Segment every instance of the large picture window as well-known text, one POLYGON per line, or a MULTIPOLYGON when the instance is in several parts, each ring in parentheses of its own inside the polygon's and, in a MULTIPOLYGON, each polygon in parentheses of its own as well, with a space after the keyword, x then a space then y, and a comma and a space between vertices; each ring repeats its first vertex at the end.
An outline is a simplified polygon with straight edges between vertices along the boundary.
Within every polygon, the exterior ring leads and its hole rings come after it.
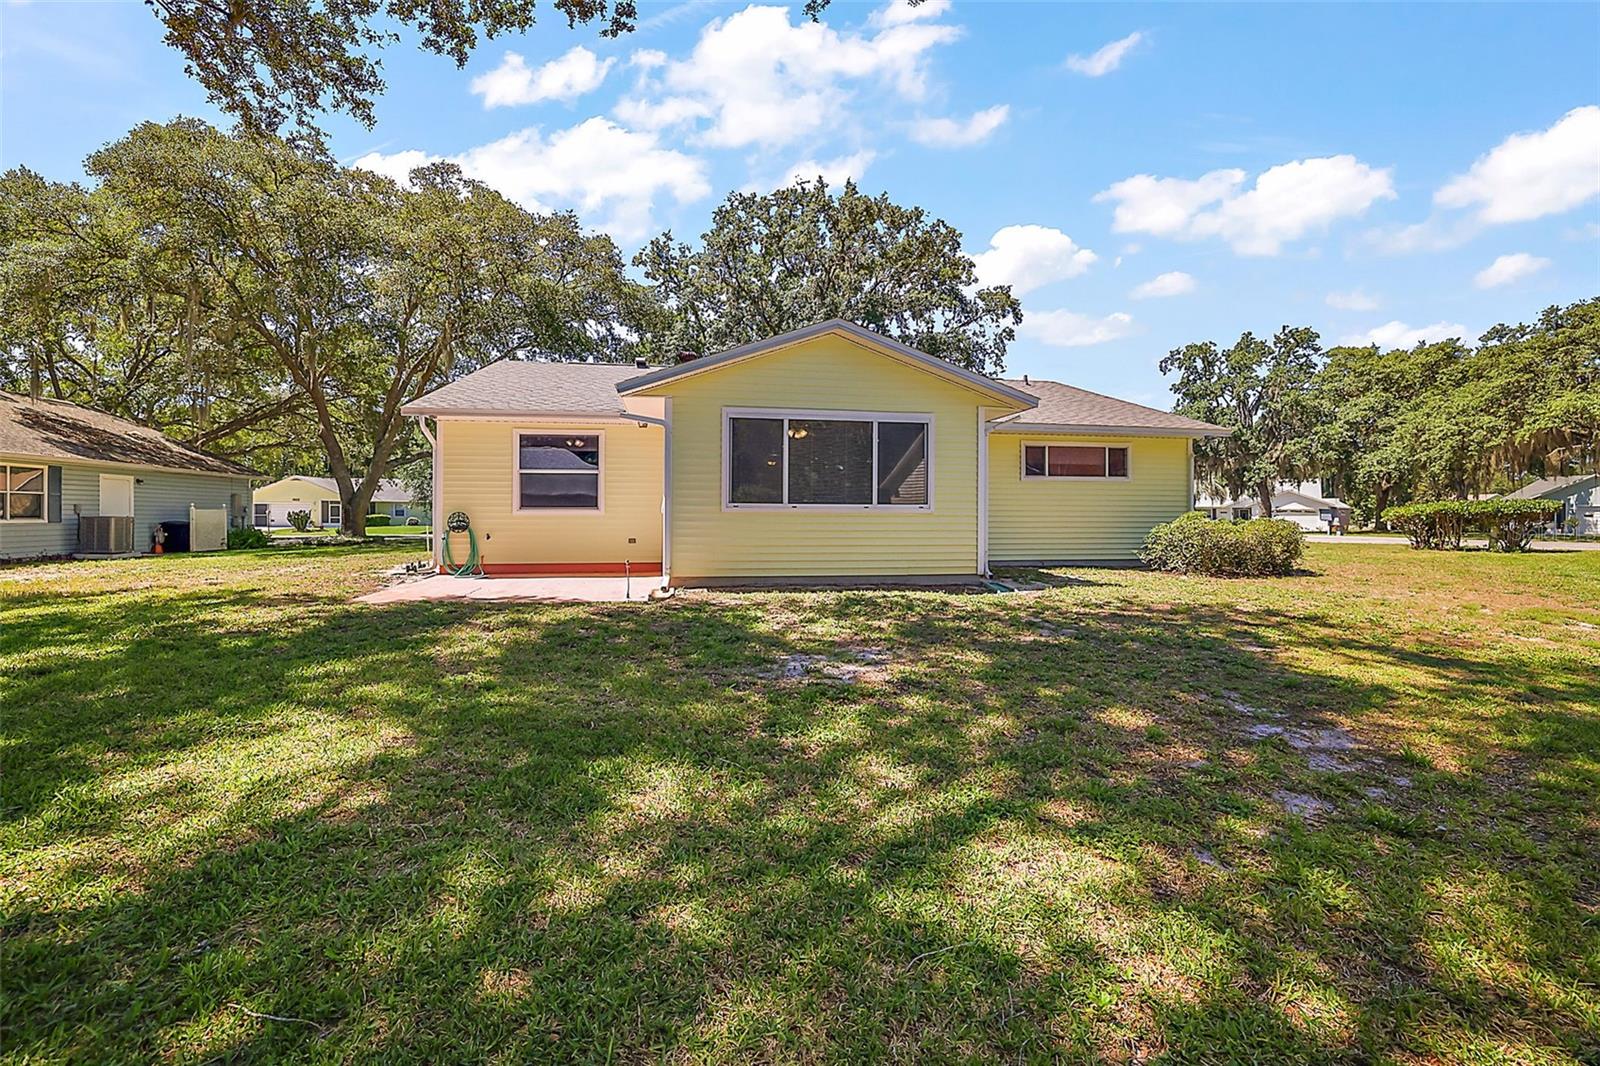
POLYGON ((812 507, 927 508, 931 506, 930 448, 931 418, 916 415, 827 412, 786 412, 750 411, 727 415, 727 490, 725 504, 729 507, 812 507))
POLYGON ((1084 478, 1125 479, 1129 477, 1129 450, 1127 446, 1096 445, 1065 445, 1025 444, 1023 448, 1023 465, 1022 476, 1026 479, 1080 479, 1084 478))
POLYGON ((519 431, 516 435, 517 468, 516 509, 520 511, 563 510, 599 510, 601 505, 601 436, 596 433, 548 433, 519 431))
POLYGON ((39 466, 9 466, 0 464, 0 520, 13 521, 44 521, 46 517, 46 493, 47 479, 46 468, 39 466))

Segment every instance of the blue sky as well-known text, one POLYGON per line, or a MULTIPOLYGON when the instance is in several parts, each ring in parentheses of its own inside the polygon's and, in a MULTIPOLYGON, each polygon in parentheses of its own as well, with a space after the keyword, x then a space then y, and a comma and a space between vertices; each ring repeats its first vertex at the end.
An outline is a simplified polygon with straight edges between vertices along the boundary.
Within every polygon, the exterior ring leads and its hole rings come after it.
MULTIPOLYGON (((919 8, 834 2, 820 28, 790 8, 742 3, 642 4, 639 32, 614 42, 566 25, 552 10, 528 36, 485 43, 464 71, 405 42, 383 54, 388 85, 373 131, 337 117, 327 123, 339 157, 398 174, 423 158, 448 157, 530 206, 576 208, 587 224, 612 232, 628 255, 662 228, 693 238, 729 190, 772 187, 794 173, 846 176, 954 223, 987 279, 1016 284, 1028 316, 1007 367, 1167 407, 1170 398, 1155 364, 1174 345, 1308 323, 1329 343, 1366 338, 1401 344, 1531 318, 1544 306, 1600 294, 1600 5, 1059 5, 930 1, 919 8)), ((186 114, 218 119, 141 2, 29 2, 0 6, 0 163, 81 179, 83 156, 142 120, 186 114)))

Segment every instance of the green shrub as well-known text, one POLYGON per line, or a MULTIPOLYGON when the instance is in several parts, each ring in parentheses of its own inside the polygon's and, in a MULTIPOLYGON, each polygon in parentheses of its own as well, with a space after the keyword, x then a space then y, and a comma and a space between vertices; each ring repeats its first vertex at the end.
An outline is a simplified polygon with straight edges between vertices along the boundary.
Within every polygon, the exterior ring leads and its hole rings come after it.
POLYGON ((1299 527, 1287 521, 1268 519, 1255 519, 1244 521, 1214 521, 1196 510, 1152 529, 1139 553, 1141 560, 1153 568, 1167 571, 1222 576, 1261 576, 1290 574, 1303 555, 1303 535, 1299 527))
POLYGON ((391 525, 391 515, 380 513, 373 513, 366 516, 366 527, 385 527, 391 525))
POLYGON ((287 519, 292 528, 300 532, 305 532, 309 529, 311 522, 311 514, 309 510, 288 511, 287 519))
POLYGON ((229 530, 227 538, 227 549, 256 549, 269 547, 272 539, 263 531, 254 527, 242 527, 229 530))
POLYGON ((1384 521, 1405 534, 1413 548, 1428 550, 1458 550, 1465 533, 1478 530, 1488 537, 1490 550, 1510 552, 1527 551, 1535 533, 1549 523, 1561 507, 1558 501, 1498 498, 1478 501, 1435 501, 1388 508, 1381 514, 1384 521))
POLYGON ((1468 506, 1478 526, 1487 535, 1490 550, 1506 552, 1528 551, 1534 534, 1549 524, 1561 506, 1560 501, 1535 499, 1515 499, 1500 498, 1473 502, 1468 506))
POLYGON ((1405 535, 1413 548, 1429 550, 1451 550, 1459 548, 1467 526, 1467 503, 1463 501, 1438 501, 1429 503, 1417 503, 1387 508, 1382 513, 1382 520, 1405 535))

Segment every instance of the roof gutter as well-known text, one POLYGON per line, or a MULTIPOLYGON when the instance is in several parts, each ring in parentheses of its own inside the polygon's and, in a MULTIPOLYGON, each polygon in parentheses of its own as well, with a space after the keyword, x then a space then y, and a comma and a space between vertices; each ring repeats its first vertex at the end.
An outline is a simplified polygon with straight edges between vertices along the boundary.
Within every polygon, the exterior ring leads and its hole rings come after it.
POLYGON ((1044 423, 1002 421, 994 424, 992 428, 993 432, 1006 433, 1066 434, 1079 435, 1090 434, 1120 436, 1153 437, 1205 438, 1230 436, 1234 431, 1221 427, 1188 428, 1044 423))
POLYGON ((534 411, 519 409, 495 408, 421 408, 414 405, 408 405, 402 408, 402 414, 409 417, 464 418, 477 420, 502 419, 525 421, 569 422, 628 422, 637 420, 634 415, 621 408, 609 413, 570 411, 534 411))

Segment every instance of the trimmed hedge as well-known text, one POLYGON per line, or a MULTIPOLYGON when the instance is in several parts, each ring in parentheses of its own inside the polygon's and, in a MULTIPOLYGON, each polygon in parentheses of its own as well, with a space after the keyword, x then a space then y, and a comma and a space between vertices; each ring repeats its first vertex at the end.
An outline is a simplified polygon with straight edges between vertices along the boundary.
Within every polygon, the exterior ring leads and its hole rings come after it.
POLYGON ((1478 501, 1439 501, 1386 508, 1381 515, 1384 522, 1404 533, 1413 548, 1425 550, 1454 550, 1460 548, 1463 537, 1470 531, 1482 532, 1488 539, 1490 550, 1506 552, 1527 551, 1535 534, 1560 510, 1561 503, 1551 500, 1498 498, 1478 501))
POLYGON ((385 527, 391 525, 391 516, 383 513, 372 513, 366 516, 366 527, 385 527))
POLYGON ((1244 521, 1212 520, 1197 510, 1152 529, 1139 553, 1140 559, 1153 568, 1172 572, 1205 574, 1215 576, 1257 576, 1286 575, 1293 571, 1302 558, 1304 541, 1301 529, 1291 522, 1271 519, 1255 519, 1244 521))

